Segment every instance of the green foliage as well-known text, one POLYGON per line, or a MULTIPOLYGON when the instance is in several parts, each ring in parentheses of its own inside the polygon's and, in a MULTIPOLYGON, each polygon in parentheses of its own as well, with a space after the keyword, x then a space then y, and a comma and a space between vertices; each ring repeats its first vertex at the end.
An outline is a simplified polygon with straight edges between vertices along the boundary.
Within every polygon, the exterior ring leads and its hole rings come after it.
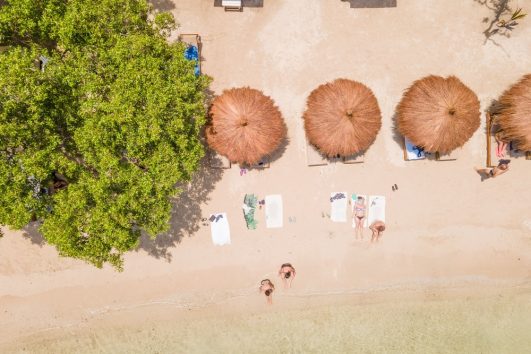
POLYGON ((163 12, 161 13, 157 13, 155 16, 154 21, 155 29, 160 32, 163 36, 167 37, 171 34, 171 30, 172 30, 176 28, 176 23, 174 18, 172 14, 167 12, 163 12))
POLYGON ((170 44, 164 39, 175 25, 172 15, 163 13, 152 16, 145 0, 112 0, 30 1, 10 0, 2 11, 0 18, 0 38, 12 46, 0 56, 0 213, 0 223, 20 229, 33 219, 42 220, 41 232, 48 242, 55 245, 62 255, 83 259, 99 267, 108 262, 121 270, 123 253, 137 246, 141 229, 153 236, 167 230, 171 206, 168 198, 177 194, 176 184, 190 179, 203 155, 199 133, 205 122, 204 90, 209 83, 207 77, 194 75, 194 63, 184 60, 182 43, 170 44), (39 70, 34 61, 42 54, 50 59, 44 70, 39 70), (58 176, 67 181, 67 188, 54 189, 58 176), (13 19, 19 22, 15 25, 9 23, 13 19))
POLYGON ((5 3, 0 12, 0 43, 5 44, 24 44, 37 43, 44 44, 55 38, 54 33, 56 25, 66 8, 66 2, 63 0, 48 0, 44 1, 28 0, 5 0, 5 3))

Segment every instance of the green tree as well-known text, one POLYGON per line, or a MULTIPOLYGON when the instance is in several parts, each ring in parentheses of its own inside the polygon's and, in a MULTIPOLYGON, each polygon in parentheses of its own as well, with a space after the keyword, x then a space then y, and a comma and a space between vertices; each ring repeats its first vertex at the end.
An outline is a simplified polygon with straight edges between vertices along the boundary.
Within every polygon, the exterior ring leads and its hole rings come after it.
POLYGON ((169 44, 166 37, 176 24, 169 13, 152 14, 146 0, 70 0, 51 16, 46 10, 57 5, 57 0, 28 1, 12 0, 7 2, 0 18, 0 38, 11 47, 0 55, 0 204, 0 223, 19 229, 34 219, 42 221, 41 232, 48 243, 54 244, 62 255, 83 259, 99 267, 108 262, 120 270, 123 265, 122 255, 137 246, 141 229, 153 236, 168 229, 171 205, 168 198, 178 194, 176 183, 190 180, 204 152, 198 135, 205 122, 204 91, 208 84, 208 78, 194 75, 194 64, 183 58, 184 46, 179 43, 169 44), (42 71, 36 61, 42 55, 50 59, 42 71))

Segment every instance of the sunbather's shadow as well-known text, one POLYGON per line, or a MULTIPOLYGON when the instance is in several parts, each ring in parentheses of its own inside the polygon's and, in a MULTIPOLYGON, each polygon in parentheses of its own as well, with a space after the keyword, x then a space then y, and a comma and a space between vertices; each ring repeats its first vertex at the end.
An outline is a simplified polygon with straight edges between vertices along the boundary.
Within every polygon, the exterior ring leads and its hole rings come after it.
POLYGON ((169 248, 174 247, 180 243, 183 237, 189 237, 199 230, 201 224, 202 214, 201 205, 210 199, 209 195, 215 187, 217 182, 221 179, 224 170, 210 167, 211 156, 206 156, 202 160, 200 166, 193 179, 189 184, 180 186, 182 193, 172 202, 173 206, 171 213, 170 228, 168 232, 157 235, 154 239, 150 238, 147 234, 143 233, 140 240, 139 248, 145 251, 149 254, 157 258, 163 258, 170 262, 172 258, 169 248))

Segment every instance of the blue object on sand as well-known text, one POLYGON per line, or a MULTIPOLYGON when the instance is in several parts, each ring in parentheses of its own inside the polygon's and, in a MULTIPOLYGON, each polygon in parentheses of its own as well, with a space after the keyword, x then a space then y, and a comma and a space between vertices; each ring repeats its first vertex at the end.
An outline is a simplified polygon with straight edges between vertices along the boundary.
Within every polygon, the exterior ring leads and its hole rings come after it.
POLYGON ((199 54, 198 47, 193 45, 189 45, 186 49, 184 53, 185 58, 188 60, 192 60, 196 62, 194 70, 194 74, 197 76, 201 75, 200 74, 199 63, 199 54))
POLYGON ((185 51, 185 58, 189 60, 197 60, 199 59, 198 48, 195 46, 191 45, 187 47, 185 51))

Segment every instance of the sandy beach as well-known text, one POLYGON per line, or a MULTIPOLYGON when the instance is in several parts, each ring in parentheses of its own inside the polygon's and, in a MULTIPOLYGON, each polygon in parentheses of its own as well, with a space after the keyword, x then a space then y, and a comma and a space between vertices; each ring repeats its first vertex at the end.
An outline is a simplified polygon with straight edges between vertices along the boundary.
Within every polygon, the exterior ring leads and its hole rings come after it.
MULTIPOLYGON (((237 165, 228 170, 212 169, 205 164, 174 205, 170 232, 153 240, 143 239, 139 249, 126 255, 123 273, 110 268, 98 269, 79 261, 63 258, 36 233, 35 224, 24 231, 5 230, 0 242, 0 352, 263 352, 268 340, 282 352, 431 352, 521 353, 531 346, 528 334, 531 329, 531 161, 520 158, 511 160, 511 170, 503 176, 482 182, 474 167, 486 165, 485 110, 501 93, 531 69, 531 24, 528 17, 508 37, 485 37, 484 32, 495 14, 479 1, 398 0, 397 8, 351 9, 348 2, 325 0, 267 0, 262 7, 246 7, 243 12, 225 12, 211 0, 154 1, 155 7, 173 12, 181 27, 171 36, 174 40, 181 33, 200 33, 202 40, 203 72, 213 77, 212 89, 216 95, 230 87, 251 86, 274 98, 288 126, 289 142, 274 156, 270 168, 241 174, 237 165), (481 102, 482 124, 454 161, 403 161, 402 143, 393 130, 393 115, 404 90, 415 80, 429 74, 457 76, 476 93, 481 102), (319 85, 339 77, 360 81, 373 90, 382 112, 382 128, 361 164, 349 165, 339 162, 319 167, 307 167, 302 116, 308 94, 319 85), (355 240, 351 222, 334 224, 329 218, 330 193, 339 191, 385 196, 387 229, 379 243, 371 245, 367 228, 364 241, 355 240), (258 229, 246 229, 241 207, 245 193, 283 195, 284 227, 267 230, 263 208, 257 211, 258 229), (230 223, 231 245, 213 246, 209 227, 200 220, 216 212, 226 212, 230 223), (298 271, 291 290, 283 290, 276 273, 284 262, 291 262, 298 271), (278 286, 270 307, 258 292, 259 282, 268 277, 278 286), (305 333, 323 333, 322 340, 303 341, 305 333), (390 334, 387 341, 374 342, 377 334, 390 334), (410 338, 400 327, 411 322, 410 338), (323 345, 326 341, 339 343, 336 347, 323 345), (208 342, 203 333, 213 333, 208 342)), ((531 0, 519 0, 511 4, 531 11, 531 0)))

